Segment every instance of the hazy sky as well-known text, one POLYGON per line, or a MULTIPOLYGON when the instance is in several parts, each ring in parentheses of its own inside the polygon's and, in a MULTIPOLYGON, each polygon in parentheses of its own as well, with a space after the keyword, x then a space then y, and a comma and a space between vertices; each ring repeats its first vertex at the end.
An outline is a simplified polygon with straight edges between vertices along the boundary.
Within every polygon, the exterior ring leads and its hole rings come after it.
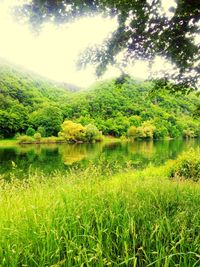
MULTIPOLYGON (((72 24, 66 24, 58 27, 51 23, 46 24, 39 36, 34 36, 30 31, 27 25, 16 23, 10 14, 9 8, 16 4, 20 4, 24 2, 23 0, 0 0, 0 34, 1 38, 0 43, 0 57, 7 59, 12 62, 27 68, 54 80, 70 83, 85 87, 89 85, 95 81, 94 69, 91 65, 85 70, 77 71, 76 66, 76 61, 80 52, 89 45, 94 44, 101 44, 106 37, 117 27, 117 20, 106 19, 99 16, 92 18, 84 18, 72 24)), ((133 66, 128 67, 129 73, 138 78, 147 78, 149 70, 148 69, 148 63, 139 61, 133 66)), ((171 68, 170 64, 158 58, 155 59, 154 69, 158 71, 162 68, 171 68)), ((118 74, 118 70, 112 67, 111 67, 105 75, 104 78, 115 76, 118 74)), ((163 5, 165 11, 175 1, 171 0, 163 0, 163 5)))

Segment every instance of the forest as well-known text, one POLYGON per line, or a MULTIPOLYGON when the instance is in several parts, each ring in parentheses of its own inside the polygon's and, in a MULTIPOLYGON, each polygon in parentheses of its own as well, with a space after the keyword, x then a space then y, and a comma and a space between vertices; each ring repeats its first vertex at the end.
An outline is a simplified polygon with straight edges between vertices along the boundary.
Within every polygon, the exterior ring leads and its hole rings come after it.
POLYGON ((200 122, 198 116, 195 116, 195 111, 200 103, 200 99, 193 93, 186 95, 177 92, 173 94, 167 90, 155 89, 154 82, 146 81, 139 81, 135 80, 129 76, 98 82, 89 88, 80 90, 72 91, 57 83, 43 79, 38 76, 19 69, 13 66, 2 64, 0 71, 0 134, 1 138, 9 138, 26 134, 32 136, 38 132, 44 137, 57 136, 61 130, 61 126, 64 120, 72 121, 83 126, 90 125, 97 127, 102 134, 115 137, 148 138, 158 139, 183 137, 188 138, 200 137, 200 122))

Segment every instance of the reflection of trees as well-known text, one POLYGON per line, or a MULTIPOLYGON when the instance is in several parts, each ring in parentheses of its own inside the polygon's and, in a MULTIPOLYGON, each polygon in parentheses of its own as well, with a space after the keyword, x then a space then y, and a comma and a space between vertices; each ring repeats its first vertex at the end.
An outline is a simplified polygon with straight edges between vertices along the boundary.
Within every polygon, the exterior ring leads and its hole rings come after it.
POLYGON ((78 145, 74 144, 76 145, 60 146, 59 149, 59 154, 63 155, 62 156, 62 161, 63 161, 65 165, 71 165, 76 162, 78 162, 82 160, 87 157, 87 152, 85 147, 80 145, 78 145))
POLYGON ((138 154, 138 153, 142 155, 147 158, 152 158, 153 156, 156 152, 156 147, 152 139, 148 141, 137 141, 129 144, 128 147, 128 151, 129 153, 138 154))
POLYGON ((98 144, 73 144, 67 145, 67 144, 65 145, 60 145, 58 149, 59 151, 59 153, 62 157, 62 161, 63 161, 65 165, 71 165, 74 163, 82 161, 84 159, 90 160, 91 159, 97 156, 98 153, 101 152, 101 148, 102 146, 98 144))
POLYGON ((123 168, 130 164, 135 167, 143 168, 150 163, 157 165, 163 164, 167 160, 176 158, 181 152, 190 147, 195 147, 200 145, 200 140, 192 140, 194 139, 185 141, 181 140, 159 141, 135 141, 132 143, 107 143, 85 144, 67 144, 29 145, 0 148, 0 175, 3 175, 7 179, 13 175, 20 178, 27 178, 28 173, 33 173, 37 170, 49 175, 56 170, 58 170, 65 173, 67 169, 69 169, 75 165, 78 168, 84 168, 91 164, 97 167, 102 167, 102 171, 107 167, 113 170, 115 169, 115 164, 123 168), (12 160, 15 164, 13 167, 12 160))

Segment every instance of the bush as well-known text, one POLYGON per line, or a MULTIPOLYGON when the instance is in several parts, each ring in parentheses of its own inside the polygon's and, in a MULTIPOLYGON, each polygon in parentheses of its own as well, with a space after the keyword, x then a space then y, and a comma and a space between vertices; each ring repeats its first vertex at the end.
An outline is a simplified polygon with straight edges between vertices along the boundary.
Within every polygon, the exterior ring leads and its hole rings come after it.
POLYGON ((101 141, 102 139, 102 134, 95 125, 89 124, 86 127, 86 132, 85 137, 86 141, 90 142, 95 141, 101 141))
POLYGON ((35 133, 34 135, 34 139, 37 141, 41 141, 41 137, 42 138, 40 133, 35 133))
POLYGON ((84 140, 85 136, 86 128, 79 123, 75 123, 71 121, 67 120, 66 120, 62 123, 61 127, 62 131, 58 133, 59 137, 63 137, 66 140, 71 142, 75 142, 84 140))
POLYGON ((41 137, 45 137, 46 135, 46 129, 44 127, 40 126, 37 128, 37 132, 41 134, 41 137))
POLYGON ((16 133, 14 137, 16 138, 14 139, 18 139, 20 137, 20 133, 18 133, 20 132, 16 133))
POLYGON ((133 138, 137 137, 137 127, 133 125, 134 126, 132 126, 128 129, 128 133, 127 133, 129 137, 133 138))
POLYGON ((193 181, 199 181, 200 179, 200 150, 199 148, 197 149, 192 149, 186 152, 185 152, 181 155, 178 158, 175 162, 170 168, 170 172, 169 174, 171 178, 180 177, 178 178, 185 179, 189 179, 193 181))
POLYGON ((34 129, 30 127, 29 127, 26 132, 26 135, 29 136, 34 136, 35 132, 36 133, 34 129))
POLYGON ((19 144, 29 144, 34 143, 34 139, 32 137, 25 135, 21 135, 23 136, 19 136, 17 139, 19 144))

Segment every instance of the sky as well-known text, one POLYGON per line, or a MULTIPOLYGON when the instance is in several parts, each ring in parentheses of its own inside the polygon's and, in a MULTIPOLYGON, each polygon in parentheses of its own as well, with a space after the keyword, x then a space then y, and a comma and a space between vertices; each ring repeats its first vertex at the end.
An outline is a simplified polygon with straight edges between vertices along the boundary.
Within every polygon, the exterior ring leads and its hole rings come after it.
MULTIPOLYGON (((71 24, 65 24, 59 27, 51 22, 45 24, 40 34, 37 36, 32 34, 27 24, 16 23, 10 12, 10 7, 21 4, 28 1, 20 0, 0 0, 0 34, 1 38, 0 45, 0 57, 8 60, 13 63, 24 67, 41 75, 56 81, 69 83, 77 85, 77 86, 86 87, 96 81, 95 70, 93 66, 89 65, 86 69, 79 71, 77 70, 76 63, 80 52, 90 45, 96 44, 101 45, 104 39, 116 29, 117 25, 116 19, 106 19, 99 16, 91 18, 83 18, 71 24)), ((143 61, 138 61, 133 65, 127 67, 128 72, 136 78, 147 78, 149 72, 148 63, 143 61)), ((172 69, 172 67, 169 63, 158 57, 154 61, 154 70, 158 71, 163 68, 168 69, 166 68, 172 69)), ((103 79, 118 76, 119 72, 116 68, 110 67, 103 77, 103 79)), ((174 0, 163 0, 163 7, 166 13, 171 4, 174 4, 174 0)))

